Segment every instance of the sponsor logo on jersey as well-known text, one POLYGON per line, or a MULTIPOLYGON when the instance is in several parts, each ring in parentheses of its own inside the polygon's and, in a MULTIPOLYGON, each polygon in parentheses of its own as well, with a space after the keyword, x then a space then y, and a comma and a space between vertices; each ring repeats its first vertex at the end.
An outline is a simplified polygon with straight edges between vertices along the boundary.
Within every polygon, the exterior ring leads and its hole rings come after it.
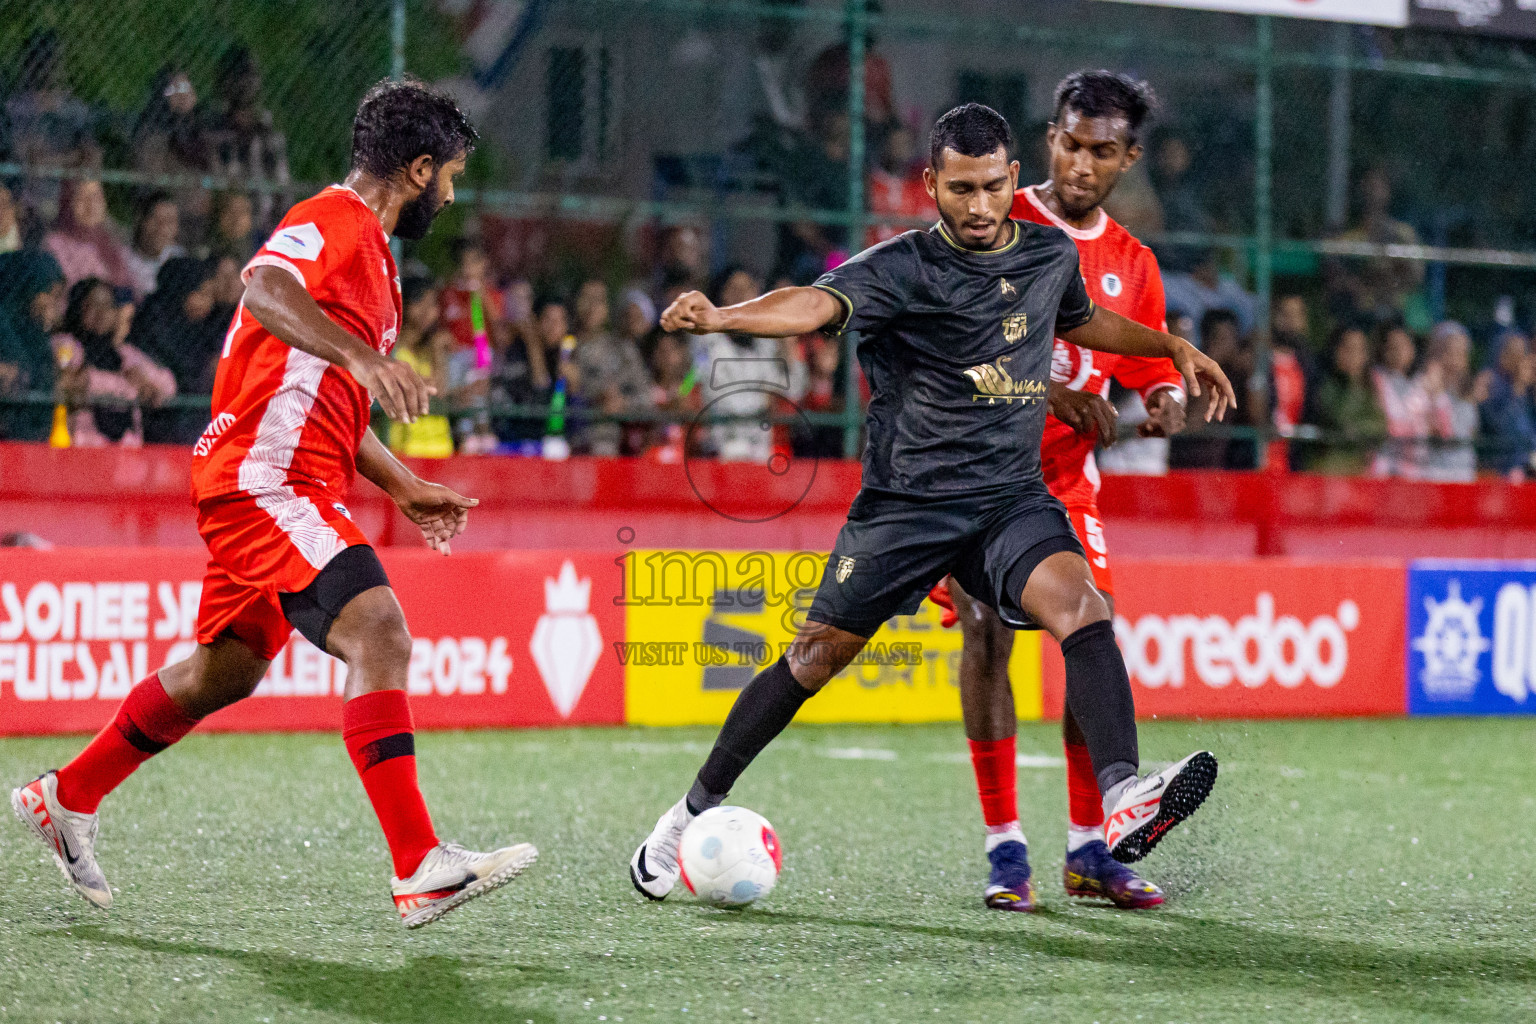
POLYGON ((339 502, 333 502, 332 504, 334 509, 339 513, 350 520, 352 516, 348 508, 343 504, 339 502))
POLYGON ((1123 292, 1123 282, 1117 275, 1111 272, 1106 272, 1101 279, 1101 288, 1104 294, 1112 298, 1118 297, 1123 292))
POLYGON ((855 559, 847 556, 840 556, 838 562, 835 574, 838 583, 844 583, 848 579, 855 567, 855 559))
POLYGON ((1000 399, 1009 404, 1015 401, 1027 403, 1042 401, 1048 388, 1045 381, 1027 380, 1014 380, 1008 372, 1005 365, 1010 360, 1010 356, 1002 356, 993 363, 975 366, 963 371, 977 387, 977 392, 973 396, 973 402, 985 398, 990 406, 1000 399))
POLYGON ((313 261, 317 260, 325 244, 323 237, 315 224, 310 222, 278 229, 265 245, 266 249, 294 259, 313 261))
POLYGON ((1002 279, 1000 283, 1000 290, 1002 295, 1008 298, 1016 298, 1018 294, 1016 288, 1009 283, 1006 279, 1002 279))
POLYGON ((1027 332, 1027 314, 1018 314, 1004 317, 1002 323, 1005 339, 1011 343, 1019 341, 1027 332))
POLYGON ((235 422, 235 417, 227 412, 221 412, 209 425, 196 443, 194 449, 194 458, 208 455, 211 451, 214 441, 235 422))

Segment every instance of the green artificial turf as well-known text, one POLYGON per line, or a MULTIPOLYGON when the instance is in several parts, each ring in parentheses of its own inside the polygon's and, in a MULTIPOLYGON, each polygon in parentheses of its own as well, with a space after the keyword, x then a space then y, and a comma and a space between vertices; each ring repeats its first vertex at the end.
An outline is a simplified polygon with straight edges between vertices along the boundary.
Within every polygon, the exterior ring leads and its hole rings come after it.
MULTIPOLYGON (((420 932, 404 932, 389 905, 385 847, 337 736, 194 736, 145 767, 105 804, 99 856, 118 897, 114 911, 101 915, 70 893, 40 845, 11 820, 0 829, 0 1021, 732 1021, 1507 1021, 1536 1019, 1536 915, 1526 898, 1536 846, 1536 721, 1426 720, 1144 724, 1143 758, 1167 761, 1206 745, 1223 760, 1212 800, 1143 864, 1170 896, 1163 909, 1133 914, 1066 898, 1059 884, 1066 811, 1062 767, 1020 767, 1020 793, 1043 909, 1033 916, 984 910, 979 812, 958 727, 795 727, 769 749, 732 796, 774 822, 787 852, 779 888, 755 910, 710 910, 683 897, 649 905, 630 889, 625 860, 659 813, 684 790, 706 749, 712 730, 592 730, 426 734, 418 738, 423 784, 442 835, 481 848, 515 838, 535 841, 543 857, 527 876, 420 932)), ((80 738, 0 742, 0 779, 9 787, 72 755, 80 738)), ((1021 730, 1020 753, 1059 755, 1055 728, 1042 724, 1021 730)))

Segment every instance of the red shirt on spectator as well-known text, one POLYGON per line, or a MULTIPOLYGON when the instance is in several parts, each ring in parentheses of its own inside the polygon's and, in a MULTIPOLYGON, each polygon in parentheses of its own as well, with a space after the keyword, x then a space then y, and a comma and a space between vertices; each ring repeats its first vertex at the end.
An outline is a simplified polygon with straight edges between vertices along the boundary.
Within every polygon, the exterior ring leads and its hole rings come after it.
POLYGON ((504 309, 501 296, 495 289, 483 286, 477 289, 466 287, 462 280, 456 278, 441 290, 440 298, 441 323, 453 336, 457 348, 473 348, 475 344, 474 331, 471 309, 473 296, 477 290, 482 300, 483 327, 489 337, 493 324, 501 321, 504 317, 504 309))
MULTIPOLYGON (((866 186, 868 206, 871 215, 888 215, 925 218, 935 222, 938 217, 936 205, 927 193, 920 169, 909 170, 906 175, 897 175, 878 167, 870 173, 866 186)), ((914 225, 872 224, 866 232, 866 247, 894 237, 910 229, 914 225)))

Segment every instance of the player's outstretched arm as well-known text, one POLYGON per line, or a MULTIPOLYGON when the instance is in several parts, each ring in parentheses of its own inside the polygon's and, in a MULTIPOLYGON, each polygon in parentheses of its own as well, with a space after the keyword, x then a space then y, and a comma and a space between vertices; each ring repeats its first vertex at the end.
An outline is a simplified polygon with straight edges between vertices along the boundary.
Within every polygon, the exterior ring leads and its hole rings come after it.
POLYGON ((378 400, 386 415, 397 422, 408 423, 427 413, 430 396, 436 393, 409 365, 384 355, 331 320, 294 276, 274 266, 258 266, 251 273, 244 296, 244 307, 275 337, 287 344, 345 369, 378 400))
POLYGON ((663 330, 702 334, 720 332, 766 337, 790 337, 818 330, 840 317, 843 311, 841 304, 829 293, 816 287, 793 287, 774 290, 754 299, 728 307, 716 307, 702 292, 688 292, 678 297, 661 316, 663 330))
POLYGON ((1103 307, 1097 307, 1087 322, 1062 334, 1063 340, 1086 348, 1122 355, 1170 359, 1186 380, 1189 393, 1194 396, 1202 395, 1202 382, 1214 390, 1215 396, 1206 411, 1206 421, 1224 418, 1226 410, 1235 406, 1235 393, 1225 373, 1217 363, 1183 339, 1148 328, 1103 307))
POLYGON ((396 458, 371 430, 366 430, 357 457, 357 468, 362 475, 389 494, 403 513, 419 527, 429 547, 446 555, 450 554, 450 541, 466 529, 468 511, 478 504, 478 499, 466 498, 446 486, 422 480, 396 458))

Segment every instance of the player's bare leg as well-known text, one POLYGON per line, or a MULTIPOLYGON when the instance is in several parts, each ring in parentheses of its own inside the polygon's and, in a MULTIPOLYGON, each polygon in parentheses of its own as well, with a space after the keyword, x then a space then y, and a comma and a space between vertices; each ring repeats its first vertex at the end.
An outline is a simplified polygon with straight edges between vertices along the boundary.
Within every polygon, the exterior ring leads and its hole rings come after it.
POLYGON ((678 879, 678 846, 684 829, 694 816, 709 808, 720 805, 746 767, 790 723, 800 706, 854 659, 867 643, 869 638, 822 623, 807 620, 785 654, 746 685, 730 711, 711 752, 687 796, 665 812, 630 860, 630 879, 637 890, 649 899, 664 899, 678 879))
POLYGON ((343 723, 343 737, 389 844, 396 873, 392 885, 396 906, 408 928, 430 923, 469 900, 506 884, 535 861, 538 850, 525 842, 488 853, 478 853, 438 840, 417 783, 413 729, 406 693, 411 643, 404 616, 392 588, 377 586, 357 594, 340 609, 324 638, 328 651, 348 664, 343 723))
POLYGON ((123 782, 140 764, 182 738, 202 717, 250 695, 270 664, 233 637, 222 637, 196 648, 190 657, 151 675, 137 685, 119 707, 113 719, 74 760, 60 770, 47 772, 11 794, 12 809, 31 832, 44 842, 68 881, 83 898, 103 909, 110 908, 113 895, 93 852, 99 825, 98 807, 103 798, 123 782))
POLYGON ((1218 773, 1214 755, 1200 750, 1166 769, 1140 779, 1136 774, 1139 762, 1133 700, 1124 661, 1115 642, 1108 605, 1094 584, 1088 564, 1077 552, 1063 551, 1049 556, 1033 569, 1020 592, 1019 607, 1059 641, 1066 664, 1066 704, 1081 730, 1090 755, 1106 818, 1106 846, 1116 860, 1128 863, 1144 857, 1172 827, 1194 812, 1208 795, 1218 773))

